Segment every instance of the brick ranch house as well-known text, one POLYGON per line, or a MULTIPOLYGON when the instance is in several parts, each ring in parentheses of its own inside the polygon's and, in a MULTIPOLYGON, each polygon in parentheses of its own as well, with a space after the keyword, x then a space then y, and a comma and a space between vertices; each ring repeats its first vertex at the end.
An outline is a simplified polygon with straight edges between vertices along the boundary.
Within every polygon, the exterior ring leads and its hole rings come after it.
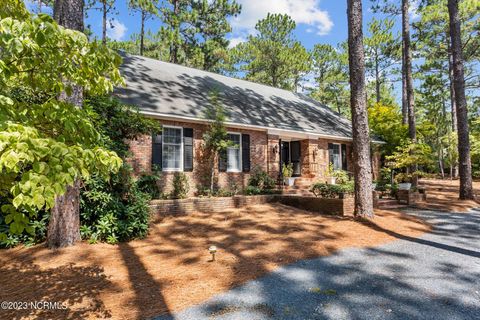
MULTIPOLYGON (((138 56, 122 54, 124 60, 120 70, 126 81, 126 87, 119 88, 114 92, 123 102, 139 107, 142 114, 158 120, 162 126, 162 134, 154 136, 146 135, 130 143, 133 155, 129 160, 136 173, 150 172, 155 165, 162 171, 161 187, 165 193, 170 190, 172 177, 177 172, 183 172, 188 176, 191 196, 199 185, 205 185, 206 176, 203 152, 203 135, 209 126, 205 114, 210 103, 209 94, 216 90, 227 115, 226 125, 230 139, 239 145, 228 149, 225 161, 220 161, 218 172, 218 187, 228 188, 235 184, 240 190, 247 185, 249 176, 255 167, 259 167, 275 178, 280 177, 282 164, 293 163, 293 176, 304 182, 324 180, 329 163, 333 163, 334 168, 352 172, 352 154, 351 150, 352 132, 350 121, 306 95, 196 69, 138 56)), ((373 157, 374 173, 378 171, 378 157, 373 157)))

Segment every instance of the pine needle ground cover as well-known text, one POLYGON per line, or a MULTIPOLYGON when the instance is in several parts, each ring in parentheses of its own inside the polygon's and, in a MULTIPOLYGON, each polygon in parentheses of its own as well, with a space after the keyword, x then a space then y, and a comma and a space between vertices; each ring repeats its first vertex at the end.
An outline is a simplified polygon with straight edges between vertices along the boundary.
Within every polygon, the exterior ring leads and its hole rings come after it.
POLYGON ((376 246, 396 239, 395 235, 416 237, 429 230, 429 226, 421 221, 397 212, 377 210, 375 221, 366 223, 347 217, 319 216, 308 212, 277 204, 268 204, 237 209, 215 214, 197 213, 189 216, 169 217, 152 223, 148 236, 144 239, 113 245, 102 243, 91 245, 85 242, 72 247, 51 251, 40 245, 28 248, 20 247, 0 251, 0 301, 59 301, 67 308, 58 310, 0 310, 0 319, 24 318, 47 318, 51 319, 86 318, 142 319, 169 312, 177 311, 205 300, 216 294, 265 274, 280 266, 304 259, 327 255, 343 248, 376 246), (211 262, 208 248, 214 244, 218 249, 215 262, 211 262))

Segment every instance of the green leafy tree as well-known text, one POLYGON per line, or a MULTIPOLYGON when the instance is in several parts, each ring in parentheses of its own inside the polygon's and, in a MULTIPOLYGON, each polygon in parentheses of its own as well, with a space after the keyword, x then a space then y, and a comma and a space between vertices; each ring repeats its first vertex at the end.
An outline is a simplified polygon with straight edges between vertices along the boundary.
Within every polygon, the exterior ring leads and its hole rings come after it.
POLYGON ((220 154, 232 145, 229 139, 225 125, 226 115, 223 106, 219 100, 219 93, 215 91, 210 94, 210 105, 205 114, 206 118, 211 121, 208 129, 203 136, 205 147, 205 149, 211 157, 210 188, 211 195, 214 193, 216 169, 218 166, 220 154))
POLYGON ((170 49, 170 54, 169 61, 173 63, 179 63, 212 71, 218 71, 220 62, 228 57, 227 51, 228 41, 224 36, 232 30, 227 18, 238 15, 241 9, 240 5, 234 0, 217 0, 211 1, 203 0, 199 1, 195 0, 169 0, 164 2, 161 8, 163 26, 160 31, 162 37, 168 45, 170 49))
MULTIPOLYGON (((4 220, 9 226, 8 232, 18 234, 26 230, 33 233, 28 222, 41 210, 50 210, 55 204, 56 198, 63 195, 68 187, 80 179, 88 179, 93 173, 106 178, 120 167, 121 159, 113 152, 101 147, 99 135, 83 110, 64 100, 58 100, 63 95, 68 96, 79 86, 91 94, 102 94, 112 90, 114 85, 122 83, 118 68, 120 57, 97 43, 90 43, 83 33, 61 27, 48 15, 31 16, 21 4, 10 16, 4 16, 2 10, 0 24, 0 117, 0 192, 4 201, 1 210, 4 220)), ((14 7, 9 1, 7 7, 14 7)), ((0 237, 5 238, 4 232, 0 237)))
POLYGON ((310 95, 315 99, 322 103, 332 107, 339 113, 348 116, 350 115, 349 101, 348 74, 348 53, 345 47, 345 43, 337 48, 327 44, 318 44, 314 46, 312 53, 312 72, 315 82, 315 87, 311 90, 310 95))
POLYGON ((241 43, 234 49, 235 63, 239 64, 239 70, 245 73, 245 78, 249 80, 262 83, 276 87, 290 90, 294 90, 300 79, 302 74, 307 73, 310 69, 310 57, 305 51, 301 43, 294 38, 293 33, 296 26, 295 22, 287 15, 277 14, 268 14, 266 18, 259 21, 256 26, 257 34, 249 36, 247 42, 241 43))
POLYGON ((408 139, 407 133, 408 129, 402 122, 402 116, 397 106, 391 105, 387 105, 380 103, 376 103, 368 108, 369 120, 369 126, 373 134, 386 142, 382 147, 382 151, 384 155, 390 155, 408 139))
POLYGON ((141 17, 140 28, 140 42, 139 51, 140 55, 144 55, 144 49, 145 27, 145 23, 146 21, 159 13, 157 8, 158 0, 129 0, 128 4, 130 9, 135 12, 139 12, 141 17))
POLYGON ((370 36, 365 39, 366 65, 366 72, 375 79, 375 95, 377 103, 382 101, 381 88, 387 81, 387 76, 392 73, 393 66, 398 63, 401 57, 400 43, 393 34, 394 21, 388 18, 381 20, 374 18, 368 23, 368 31, 370 36))
MULTIPOLYGON (((109 14, 116 13, 115 0, 87 0, 87 8, 96 10, 101 11, 102 15, 102 42, 105 46, 107 42, 107 23, 109 23, 109 19, 108 18, 109 14)), ((112 20, 110 20, 110 26, 113 27, 112 22, 112 20)))

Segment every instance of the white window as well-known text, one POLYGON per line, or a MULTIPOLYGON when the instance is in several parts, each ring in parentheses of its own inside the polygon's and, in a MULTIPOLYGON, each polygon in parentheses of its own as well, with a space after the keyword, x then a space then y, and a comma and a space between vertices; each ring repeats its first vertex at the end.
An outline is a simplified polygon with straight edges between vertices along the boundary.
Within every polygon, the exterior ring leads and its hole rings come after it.
POLYGON ((341 145, 339 144, 334 144, 336 143, 332 144, 332 149, 331 147, 329 156, 330 160, 330 164, 331 162, 333 165, 334 170, 342 170, 342 164, 341 145))
POLYGON ((241 134, 237 133, 228 133, 228 137, 230 141, 232 141, 235 145, 227 148, 227 172, 241 172, 241 134))
POLYGON ((182 171, 183 169, 183 129, 180 127, 172 127, 164 126, 162 132, 162 165, 163 171, 182 171))

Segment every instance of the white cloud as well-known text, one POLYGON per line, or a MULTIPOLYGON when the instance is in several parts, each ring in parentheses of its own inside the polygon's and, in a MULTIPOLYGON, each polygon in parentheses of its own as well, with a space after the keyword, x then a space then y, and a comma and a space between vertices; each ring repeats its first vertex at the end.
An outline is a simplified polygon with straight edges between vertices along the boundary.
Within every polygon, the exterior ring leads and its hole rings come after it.
POLYGON ((127 27, 121 22, 115 19, 111 20, 111 24, 107 23, 107 35, 110 39, 117 40, 117 41, 122 40, 127 30, 127 27))
POLYGON ((417 0, 412 0, 409 7, 409 14, 411 19, 414 20, 418 20, 420 17, 420 15, 418 11, 419 9, 419 1, 417 0))
POLYGON ((320 1, 318 0, 240 0, 239 2, 242 6, 242 10, 241 14, 231 20, 234 33, 245 33, 250 34, 254 33, 255 24, 261 19, 265 18, 268 13, 273 13, 288 14, 298 24, 303 24, 311 26, 315 30, 318 35, 324 35, 329 33, 333 27, 333 23, 327 11, 319 9, 320 1))
POLYGON ((233 37, 229 39, 229 48, 233 48, 234 47, 240 43, 247 41, 248 40, 244 37, 241 36, 237 37, 233 37))

